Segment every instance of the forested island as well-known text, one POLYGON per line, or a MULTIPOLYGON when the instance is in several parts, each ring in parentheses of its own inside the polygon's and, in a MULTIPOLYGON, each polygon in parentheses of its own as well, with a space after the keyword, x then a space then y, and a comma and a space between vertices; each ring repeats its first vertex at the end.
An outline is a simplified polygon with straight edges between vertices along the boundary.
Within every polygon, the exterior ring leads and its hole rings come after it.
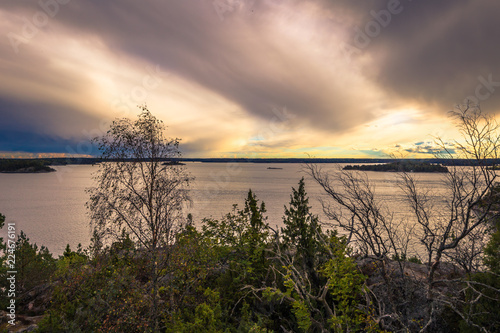
POLYGON ((433 164, 424 162, 402 161, 393 162, 384 164, 355 165, 348 165, 343 168, 345 170, 373 171, 388 172, 415 172, 438 173, 445 173, 449 172, 447 167, 443 166, 439 164, 433 164))
POLYGON ((55 172, 56 170, 50 167, 50 162, 45 160, 35 159, 0 159, 0 173, 40 173, 55 172))

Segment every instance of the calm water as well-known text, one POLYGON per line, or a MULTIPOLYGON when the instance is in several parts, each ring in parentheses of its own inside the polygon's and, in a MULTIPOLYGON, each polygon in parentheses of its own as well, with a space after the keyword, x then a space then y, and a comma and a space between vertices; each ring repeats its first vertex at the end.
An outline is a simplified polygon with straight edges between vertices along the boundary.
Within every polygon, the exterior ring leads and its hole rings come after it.
MULTIPOLYGON (((43 174, 0 174, 0 213, 6 215, 8 222, 15 222, 17 231, 23 230, 31 240, 40 245, 46 245, 53 254, 61 254, 68 243, 74 248, 79 243, 86 247, 89 243, 90 237, 89 225, 85 206, 88 196, 85 189, 93 185, 91 175, 98 167, 78 165, 57 167, 58 172, 43 174)), ((193 206, 189 209, 198 225, 203 217, 219 218, 230 211, 233 204, 243 205, 247 193, 250 188, 254 191, 259 199, 264 201, 267 209, 268 221, 271 226, 281 225, 284 206, 290 202, 291 186, 296 187, 301 177, 305 175, 299 164, 206 163, 187 163, 187 168, 196 179, 192 186, 191 195, 193 199, 193 206), (283 169, 268 169, 268 167, 277 167, 283 169)), ((375 186, 378 197, 386 202, 390 209, 400 215, 404 215, 407 209, 403 202, 403 194, 397 184, 397 175, 392 173, 367 172, 368 176, 375 186)), ((311 180, 306 177, 306 186, 313 212, 325 220, 318 198, 323 195, 322 190, 311 180)), ((419 174, 418 177, 423 185, 436 191, 438 195, 444 191, 441 174, 419 174)), ((325 164, 322 168, 334 170, 339 166, 334 164, 325 164)), ((2 229, 1 234, 5 237, 6 231, 2 229)))

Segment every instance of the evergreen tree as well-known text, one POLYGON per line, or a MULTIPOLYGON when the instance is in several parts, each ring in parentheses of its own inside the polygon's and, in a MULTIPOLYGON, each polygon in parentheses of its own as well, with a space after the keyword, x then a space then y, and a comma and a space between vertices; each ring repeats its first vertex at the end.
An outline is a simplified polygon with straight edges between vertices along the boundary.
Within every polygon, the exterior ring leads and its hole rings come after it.
POLYGON ((484 263, 486 267, 485 271, 474 274, 471 278, 474 288, 466 293, 468 303, 465 307, 468 313, 474 314, 469 318, 469 322, 462 320, 460 324, 460 331, 466 333, 472 332, 474 333, 482 331, 475 324, 485 328, 490 332, 495 332, 500 331, 500 320, 496 317, 491 316, 492 313, 500 313, 500 293, 497 291, 500 290, 500 221, 497 219, 494 224, 490 239, 484 249, 484 263))
POLYGON ((248 195, 245 201, 245 208, 240 213, 242 218, 247 221, 248 226, 244 235, 246 245, 248 253, 250 256, 250 264, 253 270, 257 273, 262 273, 265 268, 264 266, 265 258, 264 250, 266 245, 266 240, 269 235, 269 227, 266 221, 268 219, 263 215, 266 211, 264 201, 259 205, 258 201, 252 191, 249 190, 248 195))
POLYGON ((51 275, 56 271, 56 261, 45 245, 38 248, 37 244, 29 242, 31 241, 22 230, 16 240, 16 248, 15 252, 17 276, 16 277, 16 281, 18 292, 26 292, 37 286, 49 282, 51 275))
POLYGON ((377 331, 376 323, 369 319, 369 309, 362 302, 362 294, 366 277, 359 271, 353 259, 349 257, 345 239, 337 236, 336 231, 323 232, 318 217, 311 213, 303 177, 297 189, 292 187, 289 207, 285 207, 285 213, 283 219, 284 226, 281 230, 281 235, 276 240, 273 270, 278 278, 263 291, 264 298, 270 301, 270 305, 274 308, 281 327, 296 332, 372 332, 377 331))
POLYGON ((322 233, 320 224, 317 216, 312 215, 310 211, 309 200, 305 188, 304 177, 299 182, 298 189, 292 188, 291 200, 289 208, 285 207, 285 213, 283 218, 283 222, 285 227, 281 229, 284 250, 289 251, 294 251, 296 259, 300 262, 303 267, 312 277, 314 282, 318 282, 315 266, 316 266, 315 259, 318 258, 318 251, 320 247, 320 242, 319 238, 322 233))

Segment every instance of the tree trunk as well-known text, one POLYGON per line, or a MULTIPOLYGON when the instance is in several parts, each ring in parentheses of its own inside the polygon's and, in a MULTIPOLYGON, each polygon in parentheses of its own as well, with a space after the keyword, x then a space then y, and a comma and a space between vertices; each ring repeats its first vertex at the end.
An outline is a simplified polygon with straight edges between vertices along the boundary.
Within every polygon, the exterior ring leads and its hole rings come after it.
POLYGON ((159 332, 158 313, 158 273, 157 256, 156 249, 153 249, 152 258, 152 272, 151 276, 152 282, 152 298, 151 321, 151 325, 153 328, 153 332, 159 332))

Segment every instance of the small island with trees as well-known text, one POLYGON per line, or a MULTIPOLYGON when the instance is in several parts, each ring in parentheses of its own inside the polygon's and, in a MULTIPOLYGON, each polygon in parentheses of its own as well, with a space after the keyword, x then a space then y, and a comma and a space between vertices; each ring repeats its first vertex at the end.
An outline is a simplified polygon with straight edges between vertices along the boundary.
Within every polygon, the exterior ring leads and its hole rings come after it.
POLYGON ((447 167, 439 164, 433 164, 426 162, 404 161, 396 161, 390 163, 382 164, 360 165, 347 165, 342 169, 347 170, 372 171, 391 172, 415 172, 438 173, 445 173, 449 172, 447 167))
POLYGON ((34 159, 0 159, 0 173, 40 173, 55 172, 56 170, 50 167, 50 162, 44 160, 34 159))

